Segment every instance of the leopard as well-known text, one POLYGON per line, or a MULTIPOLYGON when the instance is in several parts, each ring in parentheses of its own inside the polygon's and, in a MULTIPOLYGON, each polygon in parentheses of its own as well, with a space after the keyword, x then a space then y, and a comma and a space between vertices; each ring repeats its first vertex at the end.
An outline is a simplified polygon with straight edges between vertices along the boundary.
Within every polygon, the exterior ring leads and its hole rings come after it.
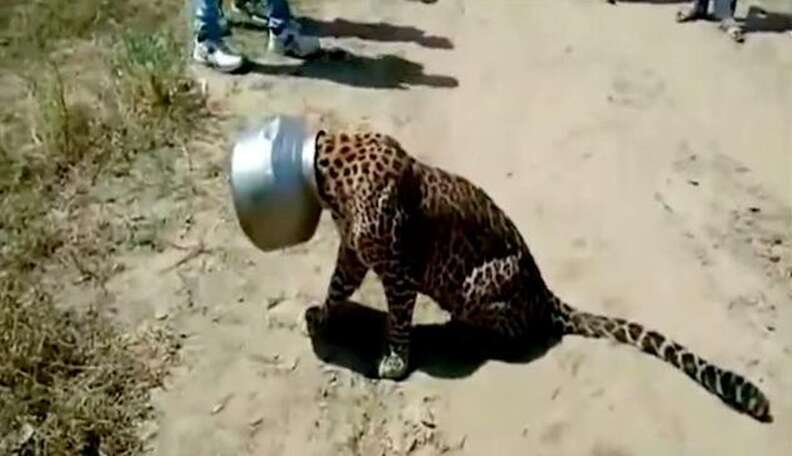
POLYGON ((399 381, 408 374, 413 314, 419 294, 427 297, 450 315, 450 320, 487 331, 507 345, 518 345, 533 337, 554 337, 559 340, 568 335, 610 340, 636 348, 673 366, 736 411, 766 424, 773 421, 768 398, 756 385, 743 376, 713 364, 672 339, 635 321, 579 310, 558 297, 547 284, 520 231, 486 191, 468 179, 414 158, 393 136, 372 130, 340 129, 336 131, 319 130, 314 139, 314 187, 323 207, 330 213, 339 238, 336 260, 325 297, 306 308, 300 318, 309 337, 325 331, 333 313, 360 288, 366 275, 373 271, 383 288, 387 308, 382 351, 375 377, 399 381))

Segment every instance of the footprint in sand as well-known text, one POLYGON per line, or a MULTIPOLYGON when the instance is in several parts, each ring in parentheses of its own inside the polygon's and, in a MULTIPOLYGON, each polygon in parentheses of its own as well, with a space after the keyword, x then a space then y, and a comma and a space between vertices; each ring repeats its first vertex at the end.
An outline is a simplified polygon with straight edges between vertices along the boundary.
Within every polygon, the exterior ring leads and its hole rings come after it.
POLYGON ((621 448, 612 445, 610 444, 598 443, 591 449, 591 456, 631 456, 631 454, 625 450, 621 448))
MULTIPOLYGON (((712 216, 700 227, 698 236, 693 235, 690 230, 686 230, 685 235, 696 242, 698 255, 703 263, 708 263, 708 248, 726 250, 740 262, 754 264, 763 270, 766 277, 774 282, 784 284, 792 297, 792 235, 789 228, 792 217, 792 207, 770 195, 761 184, 753 181, 750 168, 727 155, 700 156, 696 154, 688 141, 681 141, 678 150, 680 157, 672 163, 671 169, 678 179, 693 188, 701 188, 707 191, 685 191, 684 195, 712 212, 712 216), (725 207, 711 198, 712 186, 716 186, 719 193, 729 195, 732 207, 725 207)), ((658 192, 657 199, 670 214, 675 213, 674 204, 658 192)))
POLYGON ((545 429, 541 434, 539 438, 542 443, 551 444, 555 445, 561 443, 564 437, 567 433, 569 429, 569 425, 564 422, 556 422, 549 425, 545 429))
POLYGON ((623 74, 618 75, 611 81, 611 89, 612 93, 607 98, 609 102, 615 105, 630 108, 642 110, 650 107, 666 92, 666 86, 664 81, 655 73, 651 70, 645 69, 641 71, 633 71, 623 74))

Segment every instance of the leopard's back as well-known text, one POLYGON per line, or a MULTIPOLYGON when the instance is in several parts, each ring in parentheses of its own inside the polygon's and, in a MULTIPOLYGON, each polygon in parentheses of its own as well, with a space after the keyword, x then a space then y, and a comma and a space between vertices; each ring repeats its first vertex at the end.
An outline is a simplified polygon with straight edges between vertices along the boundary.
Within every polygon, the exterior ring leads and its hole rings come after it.
POLYGON ((486 192, 465 178, 419 161, 406 152, 394 138, 379 133, 361 132, 321 133, 317 143, 317 181, 323 198, 329 206, 343 242, 353 244, 361 231, 376 231, 387 225, 386 218, 401 217, 404 221, 398 234, 401 246, 407 250, 415 280, 421 292, 431 297, 447 310, 453 311, 453 305, 462 305, 464 300, 460 294, 465 282, 474 271, 494 259, 511 257, 516 259, 518 266, 534 264, 518 229, 486 192))

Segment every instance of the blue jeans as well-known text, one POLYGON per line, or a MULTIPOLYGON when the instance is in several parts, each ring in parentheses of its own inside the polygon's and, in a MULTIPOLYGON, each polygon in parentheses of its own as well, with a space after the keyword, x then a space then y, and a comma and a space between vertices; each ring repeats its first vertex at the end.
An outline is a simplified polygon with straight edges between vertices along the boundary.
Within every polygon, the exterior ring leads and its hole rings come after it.
MULTIPOLYGON (((721 20, 732 18, 735 12, 737 0, 712 0, 713 4, 713 12, 715 17, 721 20)), ((708 8, 708 4, 710 0, 695 0, 695 8, 702 12, 706 12, 708 8)))
MULTIPOLYGON (((222 31, 219 23, 220 13, 220 2, 223 0, 193 0, 194 24, 194 34, 199 41, 210 40, 219 41, 222 37, 222 31)), ((268 27, 277 33, 288 24, 292 15, 289 7, 288 0, 250 0, 264 3, 266 12, 268 17, 268 27)))

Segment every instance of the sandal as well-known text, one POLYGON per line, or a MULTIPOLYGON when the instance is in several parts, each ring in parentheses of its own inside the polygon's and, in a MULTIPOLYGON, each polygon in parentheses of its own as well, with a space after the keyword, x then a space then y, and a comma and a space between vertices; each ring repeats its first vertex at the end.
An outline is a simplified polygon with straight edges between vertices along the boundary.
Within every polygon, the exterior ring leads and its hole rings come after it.
POLYGON ((677 11, 676 17, 676 21, 680 23, 688 22, 696 20, 705 18, 707 12, 698 7, 689 5, 681 8, 677 11))
POLYGON ((745 39, 744 36, 744 32, 742 28, 733 18, 729 18, 721 21, 719 25, 719 29, 724 32, 736 42, 739 43, 743 43, 745 39))

